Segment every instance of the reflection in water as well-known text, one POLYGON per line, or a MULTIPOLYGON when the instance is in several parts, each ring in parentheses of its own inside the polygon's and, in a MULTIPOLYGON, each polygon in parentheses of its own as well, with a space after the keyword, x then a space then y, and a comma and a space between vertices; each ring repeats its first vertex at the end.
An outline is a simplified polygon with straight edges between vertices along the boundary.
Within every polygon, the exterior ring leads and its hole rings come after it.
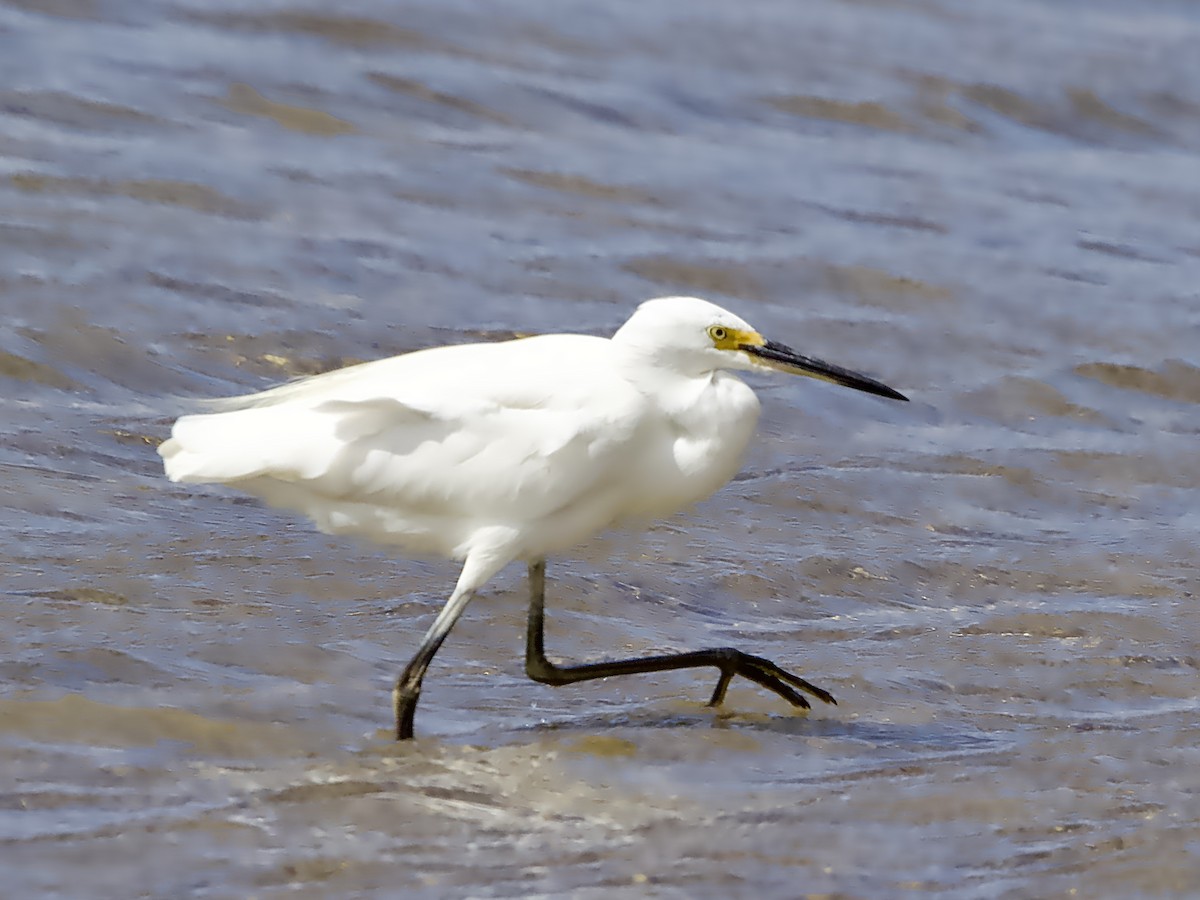
POLYGON ((489 18, 444 2, 317 12, 289 6, 8 1, 0 6, 10 76, 0 91, 0 385, 4 616, 0 634, 3 871, 13 896, 247 895, 297 890, 321 896, 627 894, 893 897, 914 889, 945 896, 1187 896, 1195 892, 1198 759, 1195 584, 1200 216, 1195 13, 1172 2, 975 4, 948 15, 926 4, 738 4, 645 2, 612 12, 515 2, 489 18), (602 537, 556 568, 549 589, 547 646, 572 661, 735 643, 822 680, 842 706, 801 716, 751 687, 733 687, 724 714, 703 708, 709 685, 670 673, 552 690, 524 679, 522 573, 505 573, 444 646, 422 702, 430 737, 397 748, 381 715, 391 681, 442 602, 452 569, 333 541, 232 495, 167 486, 152 450, 192 397, 240 394, 282 379, 427 346, 558 330, 609 333, 644 296, 703 293, 815 356, 860 360, 917 398, 903 410, 818 387, 763 382, 764 422, 744 473, 692 516, 677 517, 640 538, 602 537))

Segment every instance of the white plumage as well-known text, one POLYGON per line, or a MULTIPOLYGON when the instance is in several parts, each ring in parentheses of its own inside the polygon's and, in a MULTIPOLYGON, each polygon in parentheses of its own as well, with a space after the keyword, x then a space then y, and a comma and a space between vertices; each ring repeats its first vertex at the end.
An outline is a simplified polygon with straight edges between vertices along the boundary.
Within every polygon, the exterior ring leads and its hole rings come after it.
POLYGON ((214 402, 215 412, 181 417, 159 450, 171 481, 228 484, 277 506, 303 513, 326 533, 354 535, 412 552, 461 559, 465 564, 450 602, 425 641, 435 650, 468 598, 505 564, 518 558, 536 564, 616 524, 665 516, 710 494, 735 474, 758 417, 759 404, 751 389, 727 370, 769 367, 813 375, 888 396, 900 397, 880 384, 768 343, 741 318, 698 298, 672 297, 646 301, 611 339, 563 334, 484 344, 439 347, 333 371, 253 395, 214 402))
POLYGON ((511 559, 545 556, 568 548, 624 518, 654 518, 706 497, 733 475, 755 424, 760 404, 745 384, 724 372, 676 373, 659 366, 654 353, 673 332, 658 336, 668 312, 698 308, 709 313, 691 336, 698 347, 712 323, 749 330, 744 322, 702 301, 654 300, 612 339, 575 335, 550 335, 497 343, 440 347, 338 370, 223 403, 218 412, 181 417, 161 450, 168 475, 174 481, 229 483, 268 502, 306 514, 327 533, 352 534, 417 552, 462 559, 485 550, 496 561, 478 574, 483 581, 511 559))

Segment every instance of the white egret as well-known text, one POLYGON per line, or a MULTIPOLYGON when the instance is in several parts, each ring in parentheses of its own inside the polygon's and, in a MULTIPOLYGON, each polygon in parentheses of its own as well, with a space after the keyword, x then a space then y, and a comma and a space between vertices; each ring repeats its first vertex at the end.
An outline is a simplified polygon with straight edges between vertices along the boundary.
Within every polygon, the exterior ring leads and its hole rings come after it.
POLYGON ((561 333, 502 342, 438 347, 336 370, 244 397, 215 401, 215 412, 181 417, 159 450, 171 481, 229 484, 277 506, 307 514, 323 533, 360 536, 410 552, 451 558, 464 563, 453 591, 394 687, 396 739, 409 739, 424 674, 436 652, 473 595, 506 564, 517 559, 527 562, 530 592, 525 672, 536 681, 557 685, 604 677, 696 667, 715 667, 720 674, 709 705, 719 705, 735 674, 760 684, 798 707, 810 707, 803 693, 833 704, 832 695, 761 657, 726 648, 572 666, 556 666, 545 657, 543 639, 545 560, 610 527, 664 517, 710 495, 736 473, 760 412, 757 397, 731 370, 774 369, 818 378, 899 401, 907 398, 879 382, 768 341, 742 319, 707 301, 684 296, 647 300, 611 338, 561 333))

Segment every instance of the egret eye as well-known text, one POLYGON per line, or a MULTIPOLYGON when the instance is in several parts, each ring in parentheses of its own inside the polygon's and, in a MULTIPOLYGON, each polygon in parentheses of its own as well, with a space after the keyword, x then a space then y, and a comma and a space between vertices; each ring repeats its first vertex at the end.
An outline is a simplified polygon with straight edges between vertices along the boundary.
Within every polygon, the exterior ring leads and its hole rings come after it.
POLYGON ((708 330, 708 334, 714 341, 718 342, 726 340, 728 336, 728 332, 727 329, 721 326, 711 326, 708 330))

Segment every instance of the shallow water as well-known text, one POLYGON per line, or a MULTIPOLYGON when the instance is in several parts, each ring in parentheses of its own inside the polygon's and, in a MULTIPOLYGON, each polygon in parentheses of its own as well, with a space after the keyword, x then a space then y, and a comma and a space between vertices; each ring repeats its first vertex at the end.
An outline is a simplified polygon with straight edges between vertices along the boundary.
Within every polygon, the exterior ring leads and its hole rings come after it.
POLYGON ((1196 610, 1200 408, 1200 8, 1187 2, 647 2, 612 5, 512 2, 486 13, 466 2, 358 3, 318 12, 290 3, 9 0, 0 4, 0 469, 4 486, 0 524, 0 861, 11 896, 894 896, 913 891, 941 897, 1192 896, 1200 887, 1200 618, 1196 610), (802 351, 872 373, 914 398, 905 406, 797 380, 759 379, 765 417, 742 476, 707 503, 640 536, 608 535, 551 564, 549 650, 572 661, 732 643, 801 670, 841 701, 803 717, 743 683, 720 714, 703 707, 712 675, 683 672, 552 690, 523 677, 524 572, 512 566, 466 614, 430 671, 411 746, 388 741, 390 684, 454 582, 455 568, 336 540, 232 493, 167 484, 154 449, 189 398, 252 391, 284 378, 430 345, 563 329, 608 334, 642 297, 702 293, 802 351))

